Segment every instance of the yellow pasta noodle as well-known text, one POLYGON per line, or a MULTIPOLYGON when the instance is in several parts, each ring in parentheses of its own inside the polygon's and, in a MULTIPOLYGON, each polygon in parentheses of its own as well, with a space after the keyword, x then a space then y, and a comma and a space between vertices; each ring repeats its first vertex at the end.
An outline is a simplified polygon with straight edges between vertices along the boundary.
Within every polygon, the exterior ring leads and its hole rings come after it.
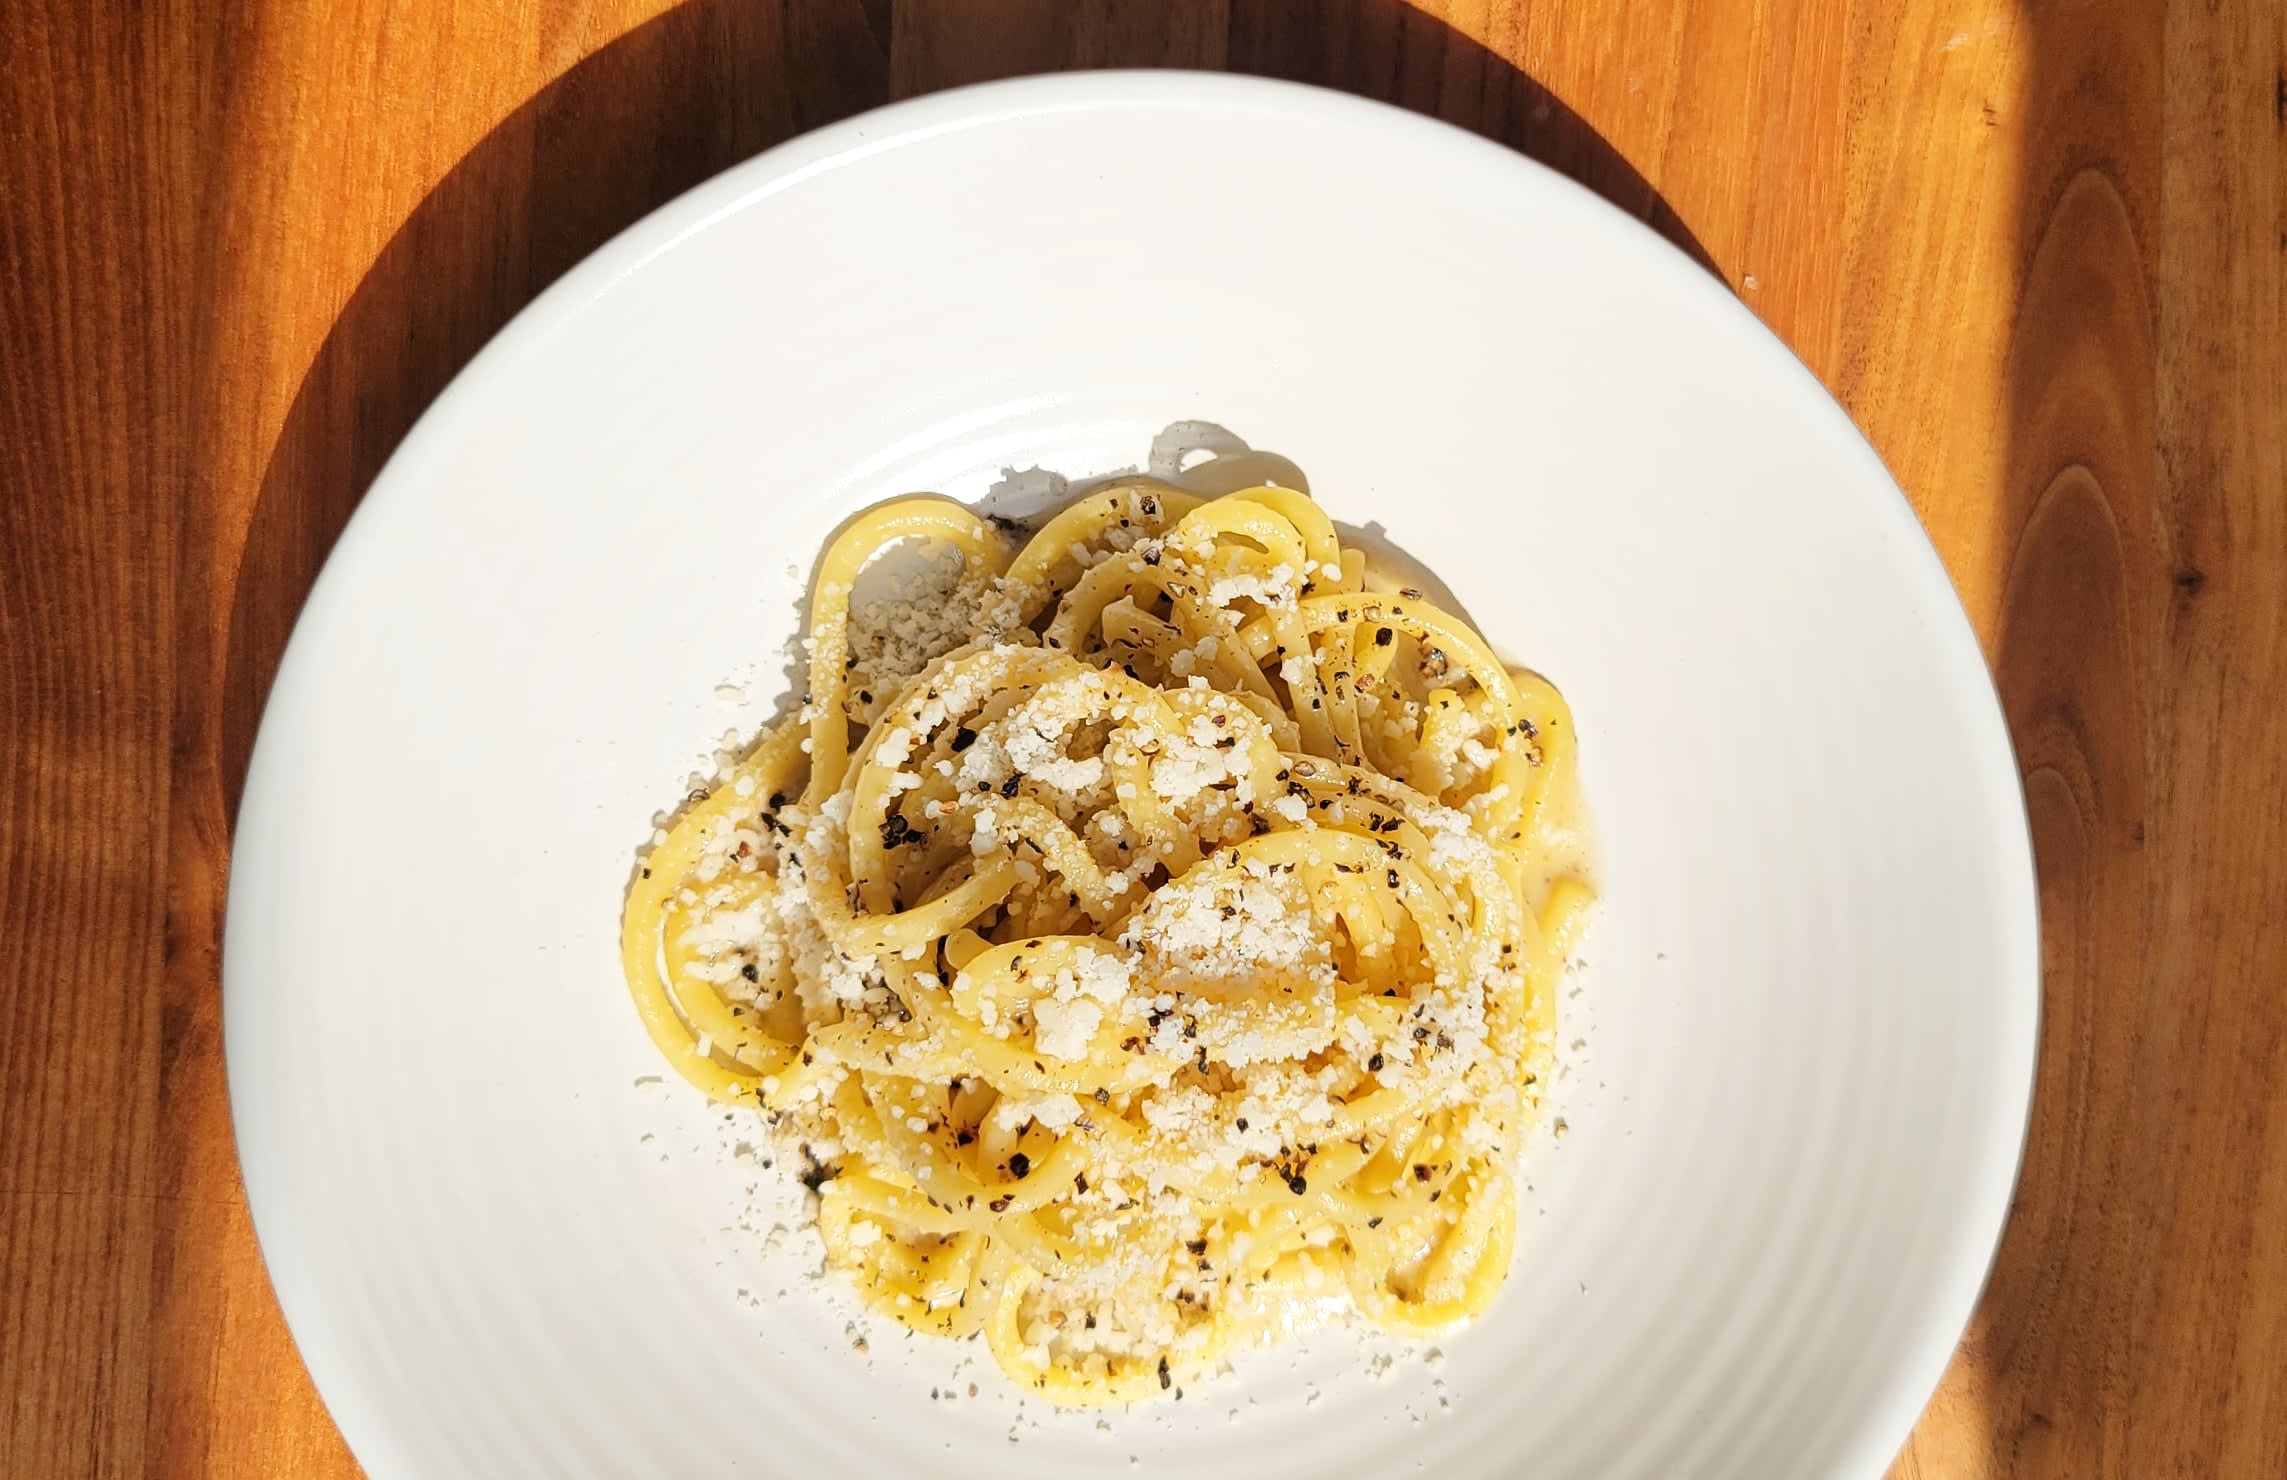
POLYGON ((874 1307, 923 1332, 982 1338, 1012 1381, 1073 1407, 1150 1398, 1213 1370, 1232 1352, 1344 1312, 1401 1335, 1424 1335, 1483 1312, 1505 1280, 1515 1235, 1514 1161, 1552 1068, 1556 987, 1592 898, 1581 863, 1570 714, 1552 684, 1504 664, 1469 624, 1409 589, 1381 589, 1318 506, 1290 488, 1253 488, 1210 500, 1137 478, 1082 497, 1024 538, 941 497, 899 499, 853 518, 821 556, 811 595, 807 694, 662 829, 630 883, 621 927, 625 972, 644 1027, 675 1070, 717 1101, 754 1111, 805 1148, 828 1257, 874 1307), (870 566, 894 547, 938 558, 919 594, 862 600, 870 566))

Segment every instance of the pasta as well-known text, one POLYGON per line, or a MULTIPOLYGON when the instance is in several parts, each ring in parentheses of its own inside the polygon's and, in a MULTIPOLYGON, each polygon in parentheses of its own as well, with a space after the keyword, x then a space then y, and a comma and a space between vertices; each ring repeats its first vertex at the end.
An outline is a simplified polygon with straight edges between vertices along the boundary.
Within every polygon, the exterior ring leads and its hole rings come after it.
POLYGON ((1136 1401, 1211 1371, 1232 1351, 1345 1312, 1393 1332, 1425 1335, 1485 1310, 1506 1278, 1516 1217, 1512 1160, 1538 1111, 1553 1060, 1555 987, 1592 897, 1580 869, 1570 713, 1551 684, 1503 665, 1473 629, 1409 589, 1384 589, 1304 493, 1262 486, 1211 500, 1140 478, 1101 487, 1027 536, 940 497, 903 498, 859 515, 829 544, 814 579, 803 702, 657 832, 626 897, 622 937, 626 977, 647 1031, 679 1074, 720 1102, 757 1111, 802 1147, 828 1257, 872 1306, 921 1331, 982 1338, 1011 1379, 1063 1406, 1136 1401), (873 561, 891 547, 934 554, 933 583, 900 601, 859 598, 873 561))

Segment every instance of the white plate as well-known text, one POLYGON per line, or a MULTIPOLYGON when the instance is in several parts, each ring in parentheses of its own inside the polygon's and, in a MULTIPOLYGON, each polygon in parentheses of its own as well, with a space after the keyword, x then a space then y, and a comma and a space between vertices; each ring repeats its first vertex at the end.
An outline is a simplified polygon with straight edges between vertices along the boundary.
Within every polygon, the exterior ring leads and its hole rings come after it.
POLYGON ((2004 1216, 2028 1111, 2037 1001, 2034 897, 2018 779, 1981 658, 1937 559, 1875 456, 1809 375, 1721 287, 1633 221, 1557 176, 1466 134, 1379 106, 1280 84, 1189 76, 1098 75, 995 86, 899 106, 808 137, 724 174, 628 231, 545 295, 473 363, 406 440, 333 553, 271 696, 240 818, 225 962, 230 1089, 247 1186, 271 1275, 320 1392, 375 1476, 963 1474, 1730 1476, 1874 1476, 1901 1442, 1968 1316, 2004 1216), (980 496, 1006 466, 1085 474, 1139 462, 1159 427, 1206 418, 1297 461, 1338 518, 1379 525, 1448 581, 1499 647, 1551 674, 1573 700, 1609 890, 1567 1018, 1566 1138, 1535 1147, 1517 1268, 1492 1317, 1380 1375, 1346 1335, 1254 1360, 1176 1403, 1096 1421, 1016 1404, 981 1351, 887 1334, 763 1247, 775 1175, 733 1161, 722 1122, 661 1072, 624 996, 613 943, 631 851, 717 736, 771 711, 807 565, 837 518, 914 487, 980 496))

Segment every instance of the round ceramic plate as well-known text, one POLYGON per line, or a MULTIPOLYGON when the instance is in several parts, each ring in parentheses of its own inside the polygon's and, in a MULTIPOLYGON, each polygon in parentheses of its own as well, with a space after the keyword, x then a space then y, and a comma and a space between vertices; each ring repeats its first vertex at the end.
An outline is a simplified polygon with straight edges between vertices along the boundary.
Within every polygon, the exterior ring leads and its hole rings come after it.
POLYGON ((270 1272, 316 1385, 375 1476, 990 1474, 1872 1477, 1900 1445, 1968 1317, 2004 1217, 2027 1115, 2037 1008, 2035 907, 2019 784, 1980 653, 1934 553, 1881 464, 1822 389, 1722 286, 1616 209, 1508 151, 1395 110, 1286 85, 1188 76, 1097 75, 992 86, 895 107, 800 140, 722 175, 625 233, 550 291, 480 355, 406 440, 340 542, 302 617, 268 707, 240 817, 225 961, 229 1079, 245 1179, 270 1272), (1209 421, 1298 465, 1322 503, 1434 569, 1500 649, 1552 676, 1574 703, 1606 898, 1563 1007, 1563 1129, 1530 1149, 1516 1268, 1491 1316, 1424 1351, 1331 1332, 1138 1411, 1066 1415, 1010 1392, 979 1349, 885 1331, 816 1277, 786 1169, 662 1071, 625 998, 615 924, 635 848, 726 730, 749 733, 779 702, 804 579, 824 535, 854 508, 915 488, 981 498, 1013 468, 1085 476, 1142 464, 1163 427, 1209 421))

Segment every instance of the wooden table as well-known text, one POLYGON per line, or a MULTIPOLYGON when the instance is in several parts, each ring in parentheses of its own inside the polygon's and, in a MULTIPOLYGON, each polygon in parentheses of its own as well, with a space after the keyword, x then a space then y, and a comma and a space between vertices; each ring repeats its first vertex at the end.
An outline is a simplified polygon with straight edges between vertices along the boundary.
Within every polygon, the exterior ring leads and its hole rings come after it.
POLYGON ((781 138, 891 98, 1012 72, 1116 63, 1221 67, 1317 80, 1449 118, 1557 164, 1689 244, 1826 380, 1914 495, 1987 647, 2016 736, 2040 855, 2047 977, 2042 1070, 2020 1199, 1986 1301, 1897 1472, 1909 1476, 2287 1476, 2287 719, 2287 21, 2275 0, 1454 0, 689 0, 104 4, 30 0, 0 10, 0 1409, 0 1476, 338 1476, 355 1472, 296 1359, 264 1278, 236 1177, 219 1061, 217 957, 231 816, 263 690, 302 594, 339 525, 417 413, 511 312, 610 234, 687 186, 781 138))

